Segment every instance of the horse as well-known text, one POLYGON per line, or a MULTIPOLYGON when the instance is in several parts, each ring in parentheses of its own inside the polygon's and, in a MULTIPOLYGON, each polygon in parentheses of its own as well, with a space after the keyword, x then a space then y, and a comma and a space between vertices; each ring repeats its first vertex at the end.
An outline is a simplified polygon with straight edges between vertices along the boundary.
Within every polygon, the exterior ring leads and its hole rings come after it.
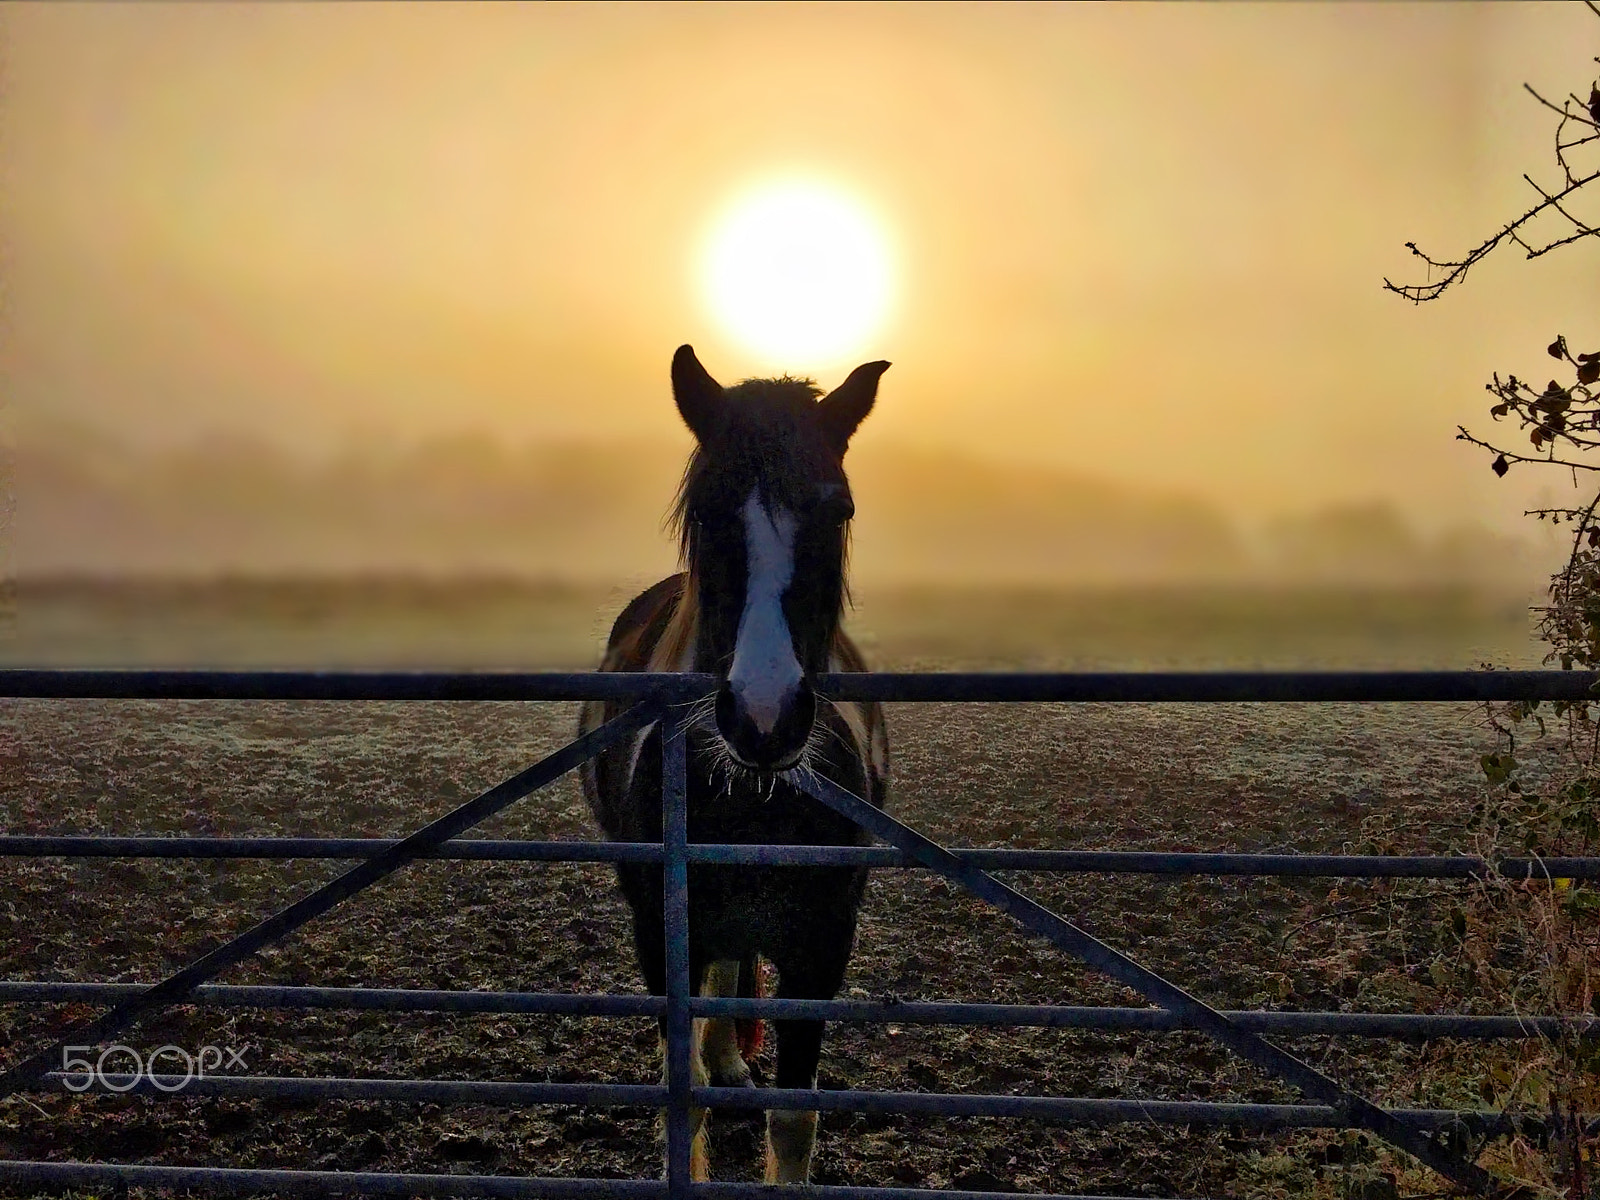
MULTIPOLYGON (((691 842, 866 845, 867 834, 796 787, 801 772, 816 772, 883 808, 890 764, 882 709, 877 703, 836 703, 817 696, 811 680, 821 672, 866 670, 860 651, 841 630, 852 497, 842 463, 850 438, 873 405, 886 361, 863 364, 827 396, 810 380, 783 376, 719 386, 686 344, 672 359, 671 380, 676 407, 696 442, 671 511, 683 570, 651 586, 625 606, 611 630, 602 671, 708 672, 717 687, 687 709, 687 816, 691 842)), ((702 996, 759 995, 765 967, 775 970, 779 998, 834 999, 842 983, 853 945, 867 869, 853 866, 759 867, 694 864, 689 867, 690 988, 702 996)), ((657 723, 585 764, 581 774, 586 801, 608 840, 662 841, 662 730, 657 723)), ((618 884, 632 912, 637 961, 651 994, 666 994, 663 871, 659 865, 618 863, 618 884)), ((695 1019, 691 1052, 692 1085, 754 1086, 746 1057, 752 1047, 732 1019, 695 1019)), ((769 1183, 808 1183, 818 1124, 816 1111, 767 1110, 764 1179, 769 1183)), ((816 1089, 824 1022, 815 1020, 776 1020, 776 1088, 816 1089)), ((710 1178, 706 1112, 696 1108, 690 1115, 692 1179, 710 1178)), ((589 702, 581 712, 579 733, 591 731, 624 709, 622 702, 589 702)))

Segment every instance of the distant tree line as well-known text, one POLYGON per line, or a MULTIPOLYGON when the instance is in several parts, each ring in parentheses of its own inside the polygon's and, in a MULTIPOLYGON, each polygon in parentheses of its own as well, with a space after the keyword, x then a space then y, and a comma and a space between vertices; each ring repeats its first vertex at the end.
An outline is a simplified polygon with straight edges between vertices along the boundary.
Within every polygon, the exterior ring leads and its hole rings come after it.
MULTIPOLYGON (((27 440, 21 464, 25 502, 18 523, 18 565, 23 575, 311 575, 405 573, 620 581, 672 569, 675 550, 660 521, 681 469, 683 448, 667 443, 603 441, 508 446, 485 436, 430 439, 406 450, 356 451, 313 462, 251 439, 211 439, 183 449, 140 452, 73 427, 27 440)), ((1428 536, 1392 503, 1371 502, 1272 516, 1247 529, 1196 497, 1110 483, 1065 471, 906 448, 862 446, 852 474, 860 511, 854 555, 860 579, 962 584, 1280 582, 1354 586, 1507 582, 1518 594, 1545 570, 1536 547, 1468 524, 1428 536)))

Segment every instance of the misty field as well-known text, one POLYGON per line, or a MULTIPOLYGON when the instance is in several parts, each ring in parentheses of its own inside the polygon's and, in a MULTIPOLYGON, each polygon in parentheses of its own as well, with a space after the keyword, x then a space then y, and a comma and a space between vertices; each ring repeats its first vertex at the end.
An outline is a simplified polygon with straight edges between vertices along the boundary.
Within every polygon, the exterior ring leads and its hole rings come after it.
MULTIPOLYGON (((895 813, 945 844, 1115 849, 1440 853, 1464 849, 1464 817, 1483 792, 1476 759, 1488 743, 1478 712, 1456 705, 1108 705, 889 705, 895 813)), ((0 807, 7 832, 399 836, 560 746, 574 727, 574 705, 149 702, 7 702, 0 744, 0 807)), ((878 666, 1056 668, 1534 665, 1524 603, 1462 594, 901 593, 864 596, 854 624, 878 666)), ((411 592, 369 584, 22 588, 9 661, 42 664, 585 666, 622 590, 413 584, 411 592)), ((1438 1010, 1455 883, 1134 878, 1009 873, 1011 883, 1220 1008, 1438 1010)), ((654 1177, 660 1168, 650 1111, 46 1096, 0 1104, 0 1156, 313 1168, 654 1177)), ((411 866, 224 978, 224 982, 636 993, 626 911, 602 866, 428 862, 411 866)), ((1299 1194, 1313 1187, 1362 1187, 1375 1170, 1372 1148, 1353 1135, 824 1114, 816 1182, 1187 1196, 1299 1194)), ((341 863, 6 860, 0 867, 0 976, 10 979, 154 981, 338 871, 341 863)), ((653 1021, 188 1008, 150 1022, 125 1039, 141 1046, 247 1045, 255 1074, 635 1082, 656 1080, 653 1021)), ((1199 1037, 835 1024, 824 1048, 821 1087, 1294 1102, 1298 1097, 1199 1037)), ((1009 922, 919 871, 874 872, 847 994, 1017 1003, 1140 1004, 1139 998, 1015 931, 1009 922)), ((1390 1104, 1478 1107, 1493 1051, 1467 1044, 1316 1038, 1283 1043, 1342 1081, 1390 1104)), ((595 834, 571 777, 496 817, 478 836, 589 838, 595 834)), ((712 1119, 713 1178, 758 1178, 759 1120, 722 1113, 712 1119)), ((21 1053, 91 1008, 0 1006, 0 1044, 21 1053)))
MULTIPOLYGON (((1538 665, 1526 596, 1469 589, 1182 588, 1000 589, 901 586, 859 590, 846 624, 878 669, 971 669, 1450 668, 1538 665)), ((597 663, 613 616, 651 577, 613 585, 378 577, 372 578, 110 582, 71 578, 24 581, 16 592, 13 618, 0 624, 0 662, 6 665, 95 666, 428 667, 474 669, 586 669, 597 663)))

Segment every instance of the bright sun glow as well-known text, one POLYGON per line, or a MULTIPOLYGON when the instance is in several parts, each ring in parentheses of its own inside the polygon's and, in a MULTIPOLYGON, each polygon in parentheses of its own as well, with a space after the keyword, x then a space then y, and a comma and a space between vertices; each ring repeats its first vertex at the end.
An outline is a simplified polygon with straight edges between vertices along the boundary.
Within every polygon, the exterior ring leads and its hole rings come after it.
POLYGON ((717 322, 744 347, 783 369, 801 371, 844 358, 864 348, 883 323, 891 298, 891 263, 885 237, 868 213, 848 195, 816 182, 790 180, 766 184, 737 198, 714 227, 702 259, 702 291, 717 322))

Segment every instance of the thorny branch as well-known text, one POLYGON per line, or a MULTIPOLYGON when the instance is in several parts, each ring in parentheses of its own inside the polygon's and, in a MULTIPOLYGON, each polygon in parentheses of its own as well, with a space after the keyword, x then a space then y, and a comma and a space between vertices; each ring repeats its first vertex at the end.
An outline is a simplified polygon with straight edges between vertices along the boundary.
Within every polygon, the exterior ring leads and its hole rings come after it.
MULTIPOLYGON (((1542 186, 1526 173, 1523 177, 1541 199, 1458 260, 1436 259, 1418 248, 1414 241, 1404 245, 1427 265, 1429 280, 1415 284, 1398 284, 1385 277, 1383 288, 1419 304, 1434 299, 1467 275, 1471 268, 1506 243, 1520 247, 1528 259, 1538 258, 1558 248, 1600 234, 1600 227, 1571 211, 1569 201, 1600 179, 1600 166, 1578 166, 1571 155, 1585 146, 1600 146, 1600 79, 1592 85, 1587 102, 1572 92, 1558 105, 1526 83, 1523 88, 1540 104, 1560 116, 1554 135, 1555 158, 1562 174, 1562 185, 1554 190, 1542 186), (1566 223, 1547 234, 1538 234, 1530 226, 1547 214, 1566 223)), ((1600 5, 1594 0, 1583 0, 1592 13, 1600 18, 1600 5)))
MULTIPOLYGON (((1563 183, 1555 188, 1540 185, 1529 175, 1522 176, 1541 199, 1457 261, 1434 259, 1409 242, 1407 246, 1440 276, 1425 283, 1400 285, 1386 279, 1383 287, 1416 303, 1436 298, 1500 245, 1520 245, 1529 259, 1600 234, 1600 226, 1584 219, 1570 201, 1600 178, 1600 155, 1580 166, 1575 155, 1586 148, 1600 152, 1600 79, 1593 80, 1586 101, 1573 91, 1558 104, 1527 83, 1523 87, 1537 103, 1557 116, 1552 145, 1563 183), (1565 224, 1536 241, 1528 227, 1542 215, 1565 224)), ((1495 374, 1485 388, 1495 397, 1489 411, 1495 422, 1512 421, 1532 449, 1515 450, 1458 426, 1457 438, 1494 455, 1490 467, 1503 478, 1514 465, 1539 464, 1565 469, 1577 485, 1580 472, 1600 472, 1600 460, 1586 460, 1587 453, 1600 448, 1600 346, 1589 352, 1573 352, 1564 336, 1557 336, 1546 352, 1572 374, 1570 383, 1552 379, 1542 388, 1516 376, 1495 374)), ((1541 632, 1552 647, 1547 662, 1559 659, 1565 665, 1600 666, 1600 625, 1591 639, 1589 615, 1600 618, 1600 524, 1593 523, 1599 496, 1586 507, 1550 507, 1529 511, 1541 520, 1578 525, 1568 563, 1550 583, 1551 605, 1542 610, 1541 632)), ((1600 19, 1600 0, 1582 0, 1591 13, 1600 19)))

